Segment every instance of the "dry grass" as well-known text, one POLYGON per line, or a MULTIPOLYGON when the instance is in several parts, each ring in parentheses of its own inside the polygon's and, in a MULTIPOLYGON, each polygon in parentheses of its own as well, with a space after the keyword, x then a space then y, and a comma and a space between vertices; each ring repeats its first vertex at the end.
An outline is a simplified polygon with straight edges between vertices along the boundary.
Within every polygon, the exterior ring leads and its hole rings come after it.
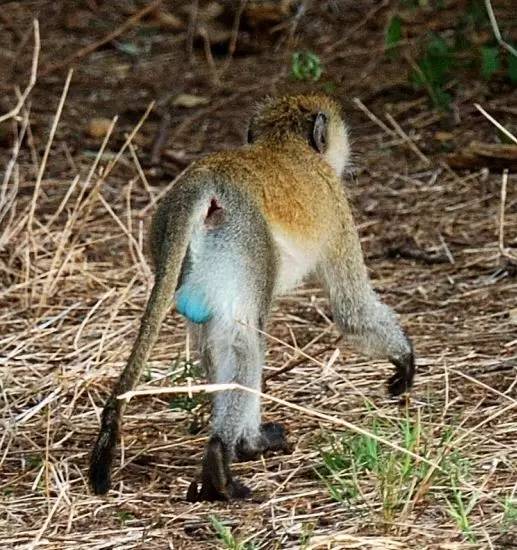
MULTIPOLYGON (((135 397, 128 407, 112 491, 105 499, 91 495, 85 477, 88 453, 97 431, 102 404, 126 359, 152 279, 143 251, 150 204, 163 192, 164 182, 146 180, 139 163, 150 140, 149 109, 140 104, 139 121, 122 131, 116 118, 96 154, 68 150, 58 131, 68 123, 75 81, 61 78, 62 90, 50 98, 54 111, 45 140, 38 149, 29 137, 33 115, 24 100, 14 124, 14 146, 6 157, 0 191, 0 381, 3 430, 0 434, 0 548, 345 548, 392 549, 512 548, 516 546, 517 442, 517 346, 516 283, 517 209, 514 178, 482 170, 468 174, 455 174, 426 143, 428 127, 436 118, 421 101, 411 116, 395 106, 389 117, 365 107, 352 114, 358 181, 348 183, 373 281, 385 299, 399 312, 418 352, 418 375, 410 403, 401 405, 387 398, 383 386, 391 366, 356 355, 338 337, 321 290, 310 282, 294 294, 278 300, 271 320, 265 392, 277 401, 265 401, 265 419, 286 421, 294 446, 294 454, 235 465, 236 473, 253 488, 254 501, 227 505, 184 502, 185 489, 197 470, 207 433, 207 405, 202 401, 191 411, 168 394, 135 397), (425 461, 383 445, 382 439, 402 447, 425 461), (217 535, 218 520, 232 530, 232 536, 217 535), (377 446, 363 432, 373 433, 382 442, 377 446), (364 434, 342 427, 350 423, 364 434), (501 189, 506 195, 502 212, 501 189)), ((140 389, 157 389, 185 383, 185 366, 195 364, 187 373, 195 378, 197 357, 192 354, 182 318, 171 312, 140 389)), ((244 104, 250 89, 214 105, 244 104)), ((188 152, 189 137, 177 137, 188 152)))

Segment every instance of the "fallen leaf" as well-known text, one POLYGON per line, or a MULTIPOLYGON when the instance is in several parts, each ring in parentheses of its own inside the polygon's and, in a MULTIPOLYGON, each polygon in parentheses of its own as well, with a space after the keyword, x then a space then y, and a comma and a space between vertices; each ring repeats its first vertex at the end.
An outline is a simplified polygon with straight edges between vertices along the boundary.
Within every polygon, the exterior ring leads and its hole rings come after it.
POLYGON ((517 145, 513 144, 500 144, 484 143, 473 141, 466 147, 461 150, 447 156, 447 161, 450 166, 454 168, 481 168, 485 167, 501 169, 502 168, 515 169, 517 166, 517 145))
POLYGON ((185 23, 178 17, 174 15, 169 12, 162 9, 157 11, 154 15, 154 19, 159 27, 174 30, 181 30, 185 28, 185 23))
POLYGON ((76 9, 70 11, 66 14, 64 23, 66 28, 70 30, 82 30, 87 29, 94 15, 88 10, 74 10, 76 9))
POLYGON ((517 325, 517 308, 514 308, 509 310, 509 320, 511 324, 513 324, 517 325))
POLYGON ((90 120, 87 131, 90 136, 94 138, 103 138, 107 133, 112 121, 110 119, 98 117, 99 118, 94 118, 90 120))
POLYGON ((448 141, 454 139, 454 134, 450 132, 441 131, 437 131, 434 136, 436 140, 440 141, 441 142, 448 141))
POLYGON ((210 100, 206 97, 193 95, 191 94, 182 93, 175 97, 176 98, 172 101, 172 105, 177 107, 192 108, 197 106, 204 105, 208 104, 210 100))

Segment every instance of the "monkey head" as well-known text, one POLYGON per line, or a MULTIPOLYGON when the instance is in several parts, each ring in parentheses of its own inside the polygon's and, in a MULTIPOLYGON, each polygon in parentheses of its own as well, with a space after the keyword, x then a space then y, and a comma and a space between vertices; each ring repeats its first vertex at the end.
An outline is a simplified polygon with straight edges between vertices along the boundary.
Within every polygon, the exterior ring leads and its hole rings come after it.
POLYGON ((349 160, 350 152, 347 131, 341 115, 341 110, 337 102, 322 94, 311 95, 287 96, 276 98, 267 98, 258 104, 249 124, 247 140, 250 144, 270 140, 280 146, 283 142, 288 143, 293 140, 302 140, 317 153, 322 155, 340 178, 349 160))

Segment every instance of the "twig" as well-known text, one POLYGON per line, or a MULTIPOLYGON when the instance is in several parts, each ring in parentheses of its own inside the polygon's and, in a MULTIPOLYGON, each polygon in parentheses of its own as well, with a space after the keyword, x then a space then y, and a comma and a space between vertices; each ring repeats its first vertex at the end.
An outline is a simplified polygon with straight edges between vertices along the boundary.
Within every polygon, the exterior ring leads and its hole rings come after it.
POLYGON ((217 68, 212 54, 210 41, 209 36, 207 31, 204 27, 200 27, 199 32, 203 40, 204 49, 206 60, 210 70, 212 76, 212 80, 213 84, 218 85, 220 84, 217 68))
POLYGON ((33 407, 20 413, 14 420, 14 421, 18 426, 26 422, 35 415, 48 404, 54 400, 61 392, 61 387, 59 386, 36 405, 33 407))
POLYGON ((389 258, 399 258, 416 260, 428 265, 450 263, 450 258, 445 254, 432 254, 418 248, 406 242, 405 244, 394 246, 387 249, 385 256, 389 258))
POLYGON ((500 123, 478 104, 476 102, 474 105, 487 119, 510 139, 517 144, 517 137, 516 137, 500 123))
MULTIPOLYGON (((264 378, 264 384, 265 384, 292 370, 307 360, 307 356, 306 358, 303 354, 302 357, 296 357, 296 356, 283 367, 279 369, 265 375, 264 378)), ((323 355, 329 351, 336 349, 336 345, 342 337, 338 335, 335 339, 333 343, 329 345, 318 351, 317 356, 323 355)), ((325 365, 323 368, 327 367, 329 365, 325 365)))
MULTIPOLYGON (((374 16, 381 10, 389 5, 389 0, 383 0, 381 3, 370 10, 365 17, 364 17, 354 26, 340 39, 334 43, 328 48, 326 53, 331 53, 349 41, 350 37, 356 33, 360 29, 374 16)), ((339 53, 329 56, 325 55, 325 61, 330 61, 339 55, 339 53)))
POLYGON ((427 165, 431 164, 430 161, 422 152, 410 137, 409 137, 395 120, 390 113, 386 113, 385 115, 394 128, 397 133, 407 144, 412 151, 427 165))
POLYGON ((163 149, 167 143, 168 135, 170 128, 171 122, 171 118, 170 114, 167 109, 162 116, 158 130, 154 140, 152 146, 150 161, 152 165, 158 164, 160 161, 163 149))
POLYGON ((138 173, 138 177, 141 181, 143 186, 151 199, 153 198, 153 193, 139 160, 135 147, 131 144, 129 144, 129 148, 132 159, 138 173))
POLYGON ((32 542, 28 547, 28 550, 32 550, 38 546, 41 538, 43 534, 47 528, 59 505, 61 500, 65 493, 65 487, 67 486, 62 486, 61 490, 58 495, 55 501, 53 506, 43 524, 32 542))
POLYGON ((38 196, 43 176, 50 151, 67 95, 73 72, 71 69, 68 74, 53 122, 39 169, 35 185, 32 199, 27 222, 29 233, 32 231, 33 218, 36 206, 38 196))
POLYGON ((465 373, 464 373, 457 369, 450 368, 449 370, 462 377, 488 390, 505 399, 506 399, 515 404, 517 404, 517 400, 512 397, 501 392, 500 391, 465 373))
POLYGON ((144 278, 149 279, 151 276, 151 271, 145 259, 143 252, 140 247, 138 243, 134 237, 116 214, 108 203, 99 192, 98 198, 107 211, 128 239, 128 245, 131 252, 132 247, 133 247, 138 257, 138 260, 142 268, 144 278))
POLYGON ((357 106, 360 110, 364 112, 370 120, 380 127, 382 130, 395 139, 397 138, 397 134, 391 129, 381 120, 365 106, 363 102, 359 98, 355 97, 353 101, 357 106))
POLYGON ((124 33, 136 24, 145 16, 157 8, 164 0, 154 0, 153 2, 130 17, 121 25, 109 33, 99 40, 81 48, 60 62, 50 65, 42 70, 41 76, 46 76, 54 72, 62 69, 74 62, 89 55, 99 48, 113 40, 124 33))
POLYGON ((229 67, 234 55, 236 48, 241 18, 246 5, 248 0, 240 0, 234 19, 233 24, 232 32, 228 48, 228 54, 223 66, 219 74, 219 77, 223 75, 229 67))
POLYGON ((506 196, 508 176, 508 170, 504 170, 502 175, 501 192, 500 208, 499 219, 499 249, 501 254, 504 255, 505 254, 504 239, 504 224, 505 212, 506 196))
POLYGON ((189 23, 188 25, 186 43, 187 57, 189 65, 192 65, 193 59, 193 47, 197 24, 199 7, 199 0, 194 0, 191 6, 189 16, 189 23))
POLYGON ((497 20, 494 13, 491 3, 491 0, 485 0, 485 4, 486 8, 490 21, 493 31, 495 37, 498 43, 509 52, 513 56, 517 57, 517 50, 512 46, 505 41, 503 39, 501 35, 497 20))
POLYGON ((446 242, 441 233, 438 234, 438 235, 443 248, 448 259, 451 264, 453 265, 455 264, 455 260, 446 242))
POLYGON ((505 248, 504 243, 504 233, 505 213, 507 190, 508 174, 508 170, 504 170, 502 175, 501 192, 500 208, 499 217, 499 239, 498 239, 500 255, 511 260, 516 260, 517 258, 513 255, 505 248))
POLYGON ((191 398, 194 393, 212 393, 222 391, 234 390, 247 391, 264 399, 321 419, 344 427, 354 432, 370 438, 406 455, 423 462, 442 472, 444 471, 438 464, 428 459, 379 436, 368 430, 364 429, 338 417, 332 416, 314 409, 302 406, 242 385, 237 383, 229 383, 225 384, 201 384, 182 386, 166 387, 138 390, 133 390, 117 396, 117 399, 128 401, 134 397, 138 396, 159 395, 174 393, 187 393, 191 398))
POLYGON ((29 82, 23 93, 21 94, 15 107, 0 117, 0 123, 4 122, 4 121, 17 116, 22 108, 26 100, 36 83, 40 49, 40 44, 39 21, 35 18, 33 23, 34 27, 34 48, 32 60, 31 71, 29 82))

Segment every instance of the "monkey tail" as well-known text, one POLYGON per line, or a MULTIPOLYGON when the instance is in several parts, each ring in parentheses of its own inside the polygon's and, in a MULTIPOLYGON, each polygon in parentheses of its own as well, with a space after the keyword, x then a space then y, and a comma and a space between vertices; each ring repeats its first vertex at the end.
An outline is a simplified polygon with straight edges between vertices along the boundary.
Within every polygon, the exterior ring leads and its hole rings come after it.
POLYGON ((179 182, 174 191, 175 195, 174 204, 176 208, 173 216, 166 209, 173 201, 169 202, 166 197, 160 208, 167 222, 162 237, 159 259, 156 266, 155 282, 141 321, 139 332, 126 365, 111 395, 105 405, 102 415, 101 428, 90 458, 89 477, 90 483, 95 494, 104 494, 109 490, 111 482, 111 469, 120 429, 120 420, 125 404, 118 396, 134 388, 138 381, 152 348, 158 337, 161 325, 170 306, 172 296, 176 288, 181 268, 197 218, 196 211, 204 206, 207 189, 203 190, 199 187, 187 187, 179 182))

